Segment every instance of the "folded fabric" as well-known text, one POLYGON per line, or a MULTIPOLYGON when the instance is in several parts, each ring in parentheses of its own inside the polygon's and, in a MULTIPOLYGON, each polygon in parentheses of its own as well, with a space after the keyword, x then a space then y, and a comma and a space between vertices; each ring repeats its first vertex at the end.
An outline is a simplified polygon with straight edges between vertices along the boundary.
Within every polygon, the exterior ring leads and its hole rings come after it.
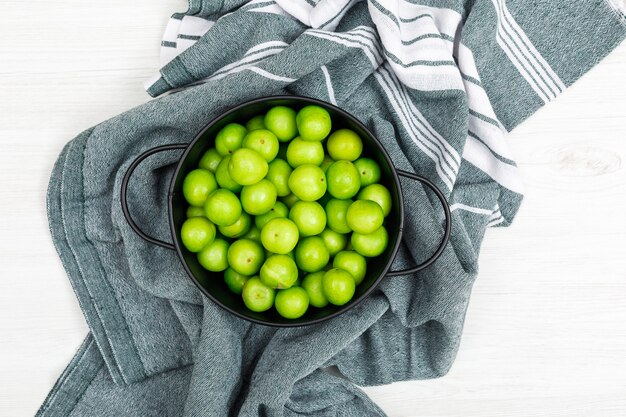
MULTIPOLYGON (((188 12, 171 17, 162 44, 162 69, 146 85, 152 96, 168 94, 87 130, 65 146, 52 172, 48 197, 49 222, 53 238, 91 331, 39 410, 38 416, 376 416, 385 415, 358 387, 442 376, 449 370, 457 351, 485 228, 510 224, 520 204, 522 188, 517 169, 503 135, 564 90, 614 48, 626 36, 626 20, 618 0, 518 0, 441 0, 289 0, 215 1, 191 0, 188 12), (317 325, 283 330, 256 325, 235 317, 202 296, 189 279, 174 252, 147 243, 133 233, 123 217, 119 199, 121 179, 132 160, 144 150, 162 144, 189 142, 204 124, 227 109, 250 98, 276 94, 299 94, 334 103, 358 117, 383 143, 397 167, 429 177, 448 197, 453 214, 452 240, 438 261, 419 274, 386 278, 373 294, 346 314, 317 325)), ((143 229, 164 240, 170 240, 167 218, 167 190, 178 152, 153 155, 137 169, 129 189, 129 202, 134 217, 143 229)), ((442 216, 435 198, 415 183, 402 183, 406 209, 404 239, 393 269, 402 268, 429 257, 443 235, 442 216)))

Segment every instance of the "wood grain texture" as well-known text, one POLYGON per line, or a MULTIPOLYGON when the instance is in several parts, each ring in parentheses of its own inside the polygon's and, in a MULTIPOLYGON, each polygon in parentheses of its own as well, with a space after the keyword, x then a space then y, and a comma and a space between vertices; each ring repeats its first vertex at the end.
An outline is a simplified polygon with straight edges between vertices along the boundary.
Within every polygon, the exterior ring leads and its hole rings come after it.
MULTIPOLYGON (((519 127, 507 139, 517 156, 526 185, 526 198, 515 224, 510 228, 489 230, 481 254, 481 270, 467 315, 465 335, 457 361, 449 375, 441 380, 399 383, 365 390, 391 417, 428 416, 544 416, 626 416, 626 205, 626 43, 563 95, 519 127)), ((50 170, 64 144, 82 130, 148 100, 141 83, 157 68, 160 37, 168 16, 187 7, 182 0, 152 1, 145 0, 100 2, 69 0, 23 2, 0 0, 0 161, 0 416, 32 416, 88 330, 49 237, 45 209, 45 193, 50 170)))

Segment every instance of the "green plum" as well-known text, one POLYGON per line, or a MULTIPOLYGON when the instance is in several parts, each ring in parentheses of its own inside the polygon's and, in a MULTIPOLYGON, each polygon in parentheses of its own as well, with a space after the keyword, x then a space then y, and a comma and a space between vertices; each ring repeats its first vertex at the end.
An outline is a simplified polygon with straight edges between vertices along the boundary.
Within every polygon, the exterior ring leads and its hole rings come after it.
POLYGON ((322 286, 322 281, 325 271, 318 271, 318 272, 307 274, 302 281, 301 285, 303 289, 305 289, 309 297, 309 301, 310 305, 318 308, 322 308, 328 305, 328 301, 323 291, 322 286))
POLYGON ((346 214, 346 220, 349 227, 355 232, 362 234, 371 234, 383 225, 384 217, 382 208, 375 202, 368 200, 356 200, 349 207, 346 214))
POLYGON ((211 148, 205 152, 201 158, 198 164, 200 168, 208 170, 215 174, 218 166, 222 159, 222 157, 215 148, 211 148))
POLYGON ((217 272, 223 271, 228 268, 227 254, 229 246, 227 242, 218 238, 204 248, 197 254, 198 260, 201 266, 210 271, 217 272))
POLYGON ((275 297, 275 290, 262 283, 262 281, 257 277, 249 278, 244 285, 242 291, 242 298, 247 308, 254 312, 261 312, 269 310, 273 306, 275 297))
POLYGON ((362 234, 354 232, 351 236, 351 244, 356 252, 366 257, 376 257, 383 253, 388 244, 388 233, 383 225, 374 232, 369 234, 362 234))
POLYGON ((210 194, 204 206, 205 213, 206 217, 218 226, 229 226, 236 222, 242 214, 242 207, 240 201, 234 193, 226 189, 217 189, 210 194))
POLYGON ((220 130, 217 134, 215 140, 215 148, 220 155, 225 156, 231 154, 237 149, 241 148, 243 140, 247 132, 245 127, 236 123, 230 123, 220 130))
POLYGON ((345 248, 348 241, 348 235, 338 233, 329 228, 325 228, 319 236, 320 236, 329 252, 331 257, 334 256, 345 248))
POLYGON ((261 154, 254 150, 246 148, 242 148, 235 151, 231 156, 228 166, 228 172, 233 180, 242 186, 255 184, 265 177, 268 170, 268 164, 261 154))
POLYGON ((280 142, 285 142, 291 140, 297 135, 296 116, 296 112, 291 108, 283 106, 275 106, 267 112, 264 118, 264 123, 267 129, 274 133, 280 142))
POLYGON ((229 266, 237 272, 243 275, 250 276, 256 274, 259 270, 264 262, 265 256, 263 249, 260 244, 254 241, 246 239, 238 239, 231 244, 228 250, 227 257, 229 266))
POLYGON ((263 283, 271 288, 280 289, 290 288, 296 281, 298 277, 298 269, 294 260, 289 255, 275 254, 268 257, 261 268, 260 274, 260 278, 263 283))
POLYGON ((249 277, 244 275, 240 274, 233 269, 229 268, 224 271, 224 280, 229 289, 234 293, 239 295, 243 292, 243 288, 249 277))
POLYGON ((271 209, 265 213, 255 217, 255 224, 259 229, 263 229, 264 225, 271 220, 275 218, 285 218, 288 216, 289 210, 285 204, 279 201, 277 201, 271 209))
POLYGON ((340 268, 350 273, 354 278, 356 285, 359 285, 363 280, 366 274, 367 268, 367 260, 361 255, 354 251, 346 251, 348 250, 337 253, 334 258, 332 266, 335 268, 340 268))
POLYGON ((296 120, 297 128, 302 139, 312 141, 323 141, 328 135, 332 128, 332 123, 330 115, 324 108, 316 105, 309 105, 304 107, 297 113, 296 120))
POLYGON ((228 171, 228 167, 230 162, 230 156, 225 156, 220 162, 216 170, 215 176, 217 182, 220 187, 228 190, 234 193, 240 192, 243 186, 239 184, 232 179, 228 171))
POLYGON ((216 232, 215 225, 205 218, 203 217, 193 217, 186 220, 181 227, 181 239, 184 246, 191 252, 198 252, 215 240, 216 232))
POLYGON ((288 185, 288 179, 292 172, 292 167, 284 160, 279 158, 275 158, 269 165, 268 171, 266 177, 266 179, 273 183, 277 190, 277 195, 280 197, 284 197, 290 194, 291 192, 288 185))
POLYGON ((335 162, 330 156, 326 155, 325 155, 320 167, 324 173, 326 173, 328 168, 335 162))
POLYGON ((360 176, 361 187, 365 187, 372 184, 380 182, 381 176, 381 170, 378 164, 372 159, 363 157, 356 160, 354 164, 358 171, 360 176))
POLYGON ((307 272, 316 272, 321 270, 329 263, 330 257, 329 252, 321 238, 317 236, 313 236, 302 239, 297 245, 295 251, 295 257, 296 263, 300 270, 307 272))
POLYGON ((217 182, 213 173, 204 169, 194 169, 187 174, 183 182, 183 194, 188 203, 193 206, 203 206, 209 194, 218 188, 217 182))
POLYGON ((291 209, 300 199, 296 196, 294 194, 290 194, 286 196, 281 198, 281 200, 287 207, 291 209))
POLYGON ((384 186, 380 184, 371 184, 361 189, 357 196, 357 199, 362 200, 369 200, 377 203, 382 208, 384 217, 386 217, 391 212, 392 202, 391 195, 388 189, 384 186))
POLYGON ((309 305, 309 298, 306 290, 300 287, 291 287, 291 288, 278 291, 275 298, 275 307, 278 313, 283 317, 289 319, 295 319, 299 318, 305 314, 309 305))
POLYGON ((241 237, 246 234, 249 230, 251 226, 251 218, 246 212, 242 212, 238 220, 234 223, 230 225, 226 226, 219 226, 218 229, 221 234, 226 237, 231 238, 237 238, 241 237))
POLYGON ((321 205, 316 202, 297 201, 289 211, 289 219, 293 221, 297 226, 301 236, 311 236, 316 235, 322 232, 326 225, 326 214, 321 205))
POLYGON ((317 166, 310 164, 305 164, 294 169, 289 178, 288 185, 293 194, 297 196, 300 200, 307 201, 316 201, 324 195, 327 189, 326 177, 323 171, 317 166))
POLYGON ((187 218, 196 217, 203 217, 205 216, 204 212, 204 208, 202 207, 189 206, 186 211, 186 216, 187 218))
POLYGON ((326 171, 327 184, 328 192, 334 197, 338 199, 349 199, 356 195, 359 191, 361 185, 359 172, 351 162, 344 160, 340 160, 331 164, 326 171))
POLYGON ((248 131, 252 131, 261 129, 265 129, 264 119, 265 115, 257 115, 248 120, 248 121, 245 126, 248 131))
POLYGON ((326 272, 325 273, 322 279, 322 289, 326 298, 331 304, 339 306, 344 305, 350 301, 354 295, 356 285, 353 276, 348 272, 342 269, 334 268, 326 272))
POLYGON ((351 200, 346 200, 332 199, 325 205, 325 212, 329 228, 338 233, 346 234, 353 230, 348 226, 346 218, 347 211, 353 201, 351 200))
POLYGON ((279 144, 278 140, 274 134, 268 130, 263 129, 259 129, 249 132, 245 137, 243 143, 243 147, 257 151, 267 162, 272 162, 278 153, 279 148, 279 144))
POLYGON ((261 241, 265 249, 277 254, 288 254, 295 248, 299 238, 299 230, 294 222, 286 218, 273 218, 261 229, 261 241))
POLYGON ((343 160, 354 161, 360 157, 363 149, 363 145, 362 141, 356 132, 348 129, 339 129, 330 135, 327 142, 327 150, 329 155, 336 160, 343 160))
POLYGON ((252 225, 250 229, 248 231, 242 238, 252 240, 258 242, 256 243, 261 243, 261 231, 256 225, 252 225))
POLYGON ((277 200, 277 194, 275 186, 266 179, 263 179, 252 185, 247 185, 243 187, 240 197, 243 208, 246 212, 255 216, 265 214, 273 208, 277 200))
POLYGON ((324 160, 324 149, 321 142, 313 141, 306 141, 298 137, 297 137, 291 141, 288 146, 286 155, 288 164, 294 168, 305 164, 320 165, 324 160))

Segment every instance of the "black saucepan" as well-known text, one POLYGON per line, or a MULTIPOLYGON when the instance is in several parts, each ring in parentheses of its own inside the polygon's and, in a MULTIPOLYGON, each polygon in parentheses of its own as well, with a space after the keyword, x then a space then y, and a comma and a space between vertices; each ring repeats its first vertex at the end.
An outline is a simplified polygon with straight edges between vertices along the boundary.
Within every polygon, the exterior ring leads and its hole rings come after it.
POLYGON ((429 266, 440 256, 449 239, 451 224, 449 207, 443 194, 432 182, 425 178, 409 172, 395 169, 392 161, 382 145, 370 131, 352 115, 333 105, 316 99, 294 96, 272 96, 252 100, 235 107, 208 123, 189 144, 172 144, 155 147, 144 152, 135 159, 126 172, 121 187, 121 204, 124 215, 130 226, 139 236, 151 243, 176 251, 187 273, 203 294, 234 315, 261 324, 280 327, 299 326, 317 323, 333 318, 355 306, 371 293, 383 278, 414 273, 429 266), (349 303, 340 307, 329 305, 323 309, 310 308, 304 316, 295 320, 283 319, 273 309, 262 313, 255 313, 245 307, 240 297, 228 290, 221 273, 210 272, 201 267, 194 253, 189 252, 181 243, 180 233, 181 227, 186 218, 186 209, 188 205, 183 196, 182 189, 183 181, 187 173, 196 168, 204 152, 213 146, 216 133, 228 123, 243 122, 256 115, 265 113, 272 106, 283 105, 297 109, 313 104, 326 108, 332 117, 333 129, 348 128, 358 133, 364 143, 364 155, 375 160, 381 168, 382 174, 381 183, 390 190, 393 206, 385 224, 389 234, 389 244, 384 253, 368 262, 367 274, 349 303), (143 160, 156 153, 171 150, 184 150, 171 180, 168 198, 169 220, 173 243, 165 242, 152 237, 141 230, 131 217, 127 200, 127 192, 129 181, 135 169, 143 160), (445 216, 444 234, 440 244, 434 254, 424 262, 407 270, 389 271, 401 241, 404 221, 404 208, 400 176, 418 181, 433 191, 441 203, 445 216))

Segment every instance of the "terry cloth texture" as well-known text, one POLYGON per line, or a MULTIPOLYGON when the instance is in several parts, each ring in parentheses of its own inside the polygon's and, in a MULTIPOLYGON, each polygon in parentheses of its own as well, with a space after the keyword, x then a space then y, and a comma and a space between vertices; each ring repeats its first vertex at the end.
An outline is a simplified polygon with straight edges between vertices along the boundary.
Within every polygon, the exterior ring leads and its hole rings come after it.
MULTIPOLYGON (((291 0, 213 1, 191 0, 188 12, 171 17, 162 44, 162 69, 147 84, 148 94, 161 97, 91 128, 67 144, 54 167, 49 187, 48 208, 51 233, 91 331, 39 411, 38 416, 380 416, 384 413, 356 387, 443 376, 449 369, 457 351, 485 228, 510 224, 520 204, 522 188, 517 168, 502 136, 588 71, 625 37, 626 28, 619 0, 437 0, 291 0), (327 100, 358 116, 384 144, 397 167, 429 177, 445 192, 453 211, 452 239, 441 258, 426 270, 415 275, 387 278, 369 298, 346 314, 321 324, 302 328, 276 329, 252 324, 234 317, 200 295, 185 273, 175 253, 142 241, 123 219, 119 198, 121 179, 134 157, 153 146, 190 141, 205 123, 232 106, 252 98, 275 94, 298 94, 327 100), (343 376, 323 370, 334 365, 343 376)), ((168 186, 178 151, 153 156, 139 167, 129 187, 130 208, 142 229, 169 241, 166 203, 168 186)), ((403 183, 406 215, 404 239, 393 269, 410 266, 431 254, 443 233, 441 212, 433 196, 412 182, 403 183)))

